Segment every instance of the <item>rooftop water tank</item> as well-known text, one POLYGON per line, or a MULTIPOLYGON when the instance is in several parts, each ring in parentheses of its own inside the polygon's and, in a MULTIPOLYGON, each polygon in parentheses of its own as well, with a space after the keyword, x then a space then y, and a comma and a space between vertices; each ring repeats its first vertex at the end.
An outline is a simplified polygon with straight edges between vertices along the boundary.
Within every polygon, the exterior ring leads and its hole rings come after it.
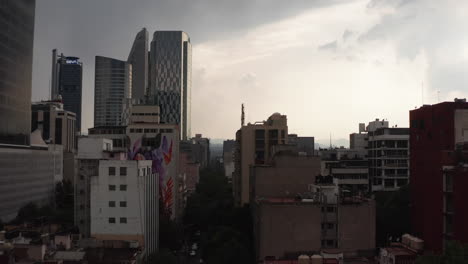
POLYGON ((323 264, 323 257, 320 255, 315 255, 311 256, 311 262, 309 263, 314 264, 323 264))
POLYGON ((308 255, 300 255, 298 258, 298 264, 310 264, 310 259, 308 255))

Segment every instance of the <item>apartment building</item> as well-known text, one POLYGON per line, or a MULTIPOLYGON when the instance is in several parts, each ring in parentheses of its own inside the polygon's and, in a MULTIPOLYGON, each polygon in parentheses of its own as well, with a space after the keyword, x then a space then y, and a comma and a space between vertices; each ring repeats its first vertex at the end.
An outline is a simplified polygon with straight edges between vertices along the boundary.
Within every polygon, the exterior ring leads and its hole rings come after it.
POLYGON ((467 170, 468 164, 468 104, 465 99, 456 99, 452 102, 445 102, 433 105, 425 105, 417 109, 410 111, 410 137, 411 177, 410 188, 412 211, 412 227, 414 234, 424 240, 426 250, 438 252, 443 250, 446 241, 453 240, 468 244, 468 230, 466 226, 468 219, 468 208, 466 202, 468 198, 466 190, 468 183, 468 174, 467 170))
POLYGON ((278 113, 274 113, 265 121, 244 125, 237 131, 236 135, 235 168, 232 181, 234 198, 237 205, 243 205, 249 203, 249 184, 250 166, 266 164, 272 155, 271 146, 286 144, 288 139, 287 117, 278 113))

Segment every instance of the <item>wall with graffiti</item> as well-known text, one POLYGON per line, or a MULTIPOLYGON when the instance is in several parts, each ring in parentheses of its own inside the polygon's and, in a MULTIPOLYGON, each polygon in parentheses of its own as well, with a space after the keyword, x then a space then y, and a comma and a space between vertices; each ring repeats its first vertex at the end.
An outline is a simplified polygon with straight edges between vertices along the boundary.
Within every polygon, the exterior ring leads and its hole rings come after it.
POLYGON ((178 155, 178 137, 176 133, 160 133, 155 136, 149 136, 144 134, 134 135, 135 136, 130 135, 130 148, 128 151, 128 159, 133 160, 152 160, 152 169, 153 173, 159 176, 159 192, 164 208, 160 208, 160 210, 166 210, 166 212, 172 219, 175 215, 176 205, 176 182, 178 155))

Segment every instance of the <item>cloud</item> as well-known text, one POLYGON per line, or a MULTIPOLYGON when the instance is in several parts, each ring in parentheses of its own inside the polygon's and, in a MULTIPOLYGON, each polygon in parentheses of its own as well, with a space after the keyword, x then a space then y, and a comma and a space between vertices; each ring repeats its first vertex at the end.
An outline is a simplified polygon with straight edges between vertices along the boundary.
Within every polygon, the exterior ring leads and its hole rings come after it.
POLYGON ((337 41, 335 40, 336 41, 329 42, 319 46, 318 48, 319 50, 328 51, 336 51, 337 49, 337 41))
MULTIPOLYGON (((468 51, 467 47, 468 36, 465 28, 468 21, 468 2, 451 0, 446 1, 428 0, 414 0, 410 1, 396 0, 372 0, 367 7, 370 13, 380 13, 380 19, 374 26, 360 36, 361 45, 366 45, 371 42, 390 43, 396 48, 398 58, 414 60, 417 55, 423 53, 427 55, 428 65, 426 74, 427 78, 423 80, 426 84, 427 94, 433 94, 438 90, 449 94, 451 90, 467 92, 468 82, 466 71, 468 64, 468 51)), ((435 98, 429 102, 436 103, 435 98)))

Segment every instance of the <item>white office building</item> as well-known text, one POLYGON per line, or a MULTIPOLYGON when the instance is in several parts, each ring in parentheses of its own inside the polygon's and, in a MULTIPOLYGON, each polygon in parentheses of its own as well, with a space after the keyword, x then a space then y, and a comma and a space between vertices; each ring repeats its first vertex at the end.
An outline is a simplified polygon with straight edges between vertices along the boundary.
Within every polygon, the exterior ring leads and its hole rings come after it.
POLYGON ((158 247, 158 212, 159 206, 158 179, 157 175, 152 173, 152 160, 101 160, 99 163, 99 177, 91 177, 91 236, 101 240, 109 240, 136 241, 145 248, 145 254, 150 254, 155 252, 158 247))

